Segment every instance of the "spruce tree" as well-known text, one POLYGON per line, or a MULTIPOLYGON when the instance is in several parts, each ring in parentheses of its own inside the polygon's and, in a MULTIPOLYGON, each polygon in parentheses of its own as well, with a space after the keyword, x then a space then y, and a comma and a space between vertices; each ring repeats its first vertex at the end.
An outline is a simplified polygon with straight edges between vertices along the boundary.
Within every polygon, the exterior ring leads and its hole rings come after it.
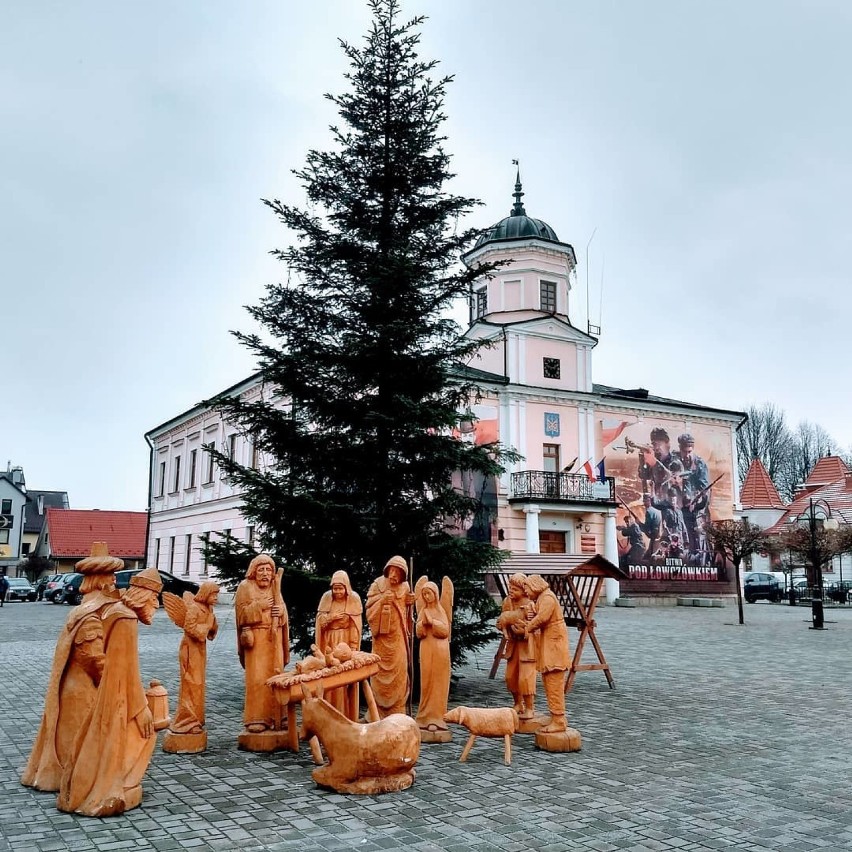
MULTIPOLYGON (((447 77, 433 79, 436 62, 418 58, 420 17, 401 23, 398 0, 371 0, 372 24, 361 47, 340 42, 350 64, 347 92, 327 96, 339 110, 340 125, 330 127, 333 143, 327 151, 310 150, 303 168, 295 172, 306 190, 306 209, 271 200, 263 202, 299 237, 295 245, 273 253, 287 265, 287 282, 270 286, 259 305, 247 309, 267 334, 234 334, 256 354, 264 386, 264 400, 219 399, 224 415, 252 437, 268 464, 247 469, 221 453, 217 459, 244 495, 244 516, 257 527, 261 546, 289 566, 283 590, 290 610, 306 610, 298 645, 305 647, 319 591, 315 585, 287 580, 310 575, 327 579, 336 569, 345 569, 362 597, 389 557, 397 553, 413 561, 413 576, 450 577, 457 588, 453 651, 456 660, 494 635, 488 623, 495 608, 484 587, 483 570, 498 564, 502 553, 489 542, 462 533, 465 520, 483 513, 481 502, 453 485, 460 472, 497 476, 508 454, 497 445, 473 446, 452 436, 479 391, 462 366, 481 344, 465 338, 447 312, 453 301, 468 297, 474 274, 460 265, 459 257, 478 234, 472 230, 457 231, 457 222, 479 202, 447 192, 444 187, 452 176, 441 130, 447 77)), ((231 579, 237 579, 233 544, 224 543, 231 579)), ((210 544, 211 559, 216 560, 217 546, 210 544)))

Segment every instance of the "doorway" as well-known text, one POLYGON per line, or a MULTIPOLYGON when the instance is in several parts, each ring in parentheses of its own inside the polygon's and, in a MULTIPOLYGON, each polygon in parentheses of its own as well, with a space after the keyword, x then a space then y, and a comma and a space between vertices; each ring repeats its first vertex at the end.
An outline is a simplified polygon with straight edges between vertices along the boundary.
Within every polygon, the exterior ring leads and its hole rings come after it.
POLYGON ((565 532, 555 531, 540 531, 539 538, 540 553, 557 554, 563 554, 567 552, 566 543, 566 536, 565 532))

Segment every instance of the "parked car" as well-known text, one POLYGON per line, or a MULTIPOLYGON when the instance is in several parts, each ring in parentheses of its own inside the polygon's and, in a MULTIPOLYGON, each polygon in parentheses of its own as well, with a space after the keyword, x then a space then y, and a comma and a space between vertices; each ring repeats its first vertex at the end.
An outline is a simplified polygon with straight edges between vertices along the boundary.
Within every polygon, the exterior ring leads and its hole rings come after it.
POLYGON ((66 579, 70 576, 68 572, 49 576, 46 585, 43 596, 45 601, 56 602, 56 597, 62 592, 66 579))
POLYGON ((843 581, 827 586, 824 590, 826 599, 839 603, 852 602, 852 581, 843 581))
POLYGON ((744 595, 746 602, 751 603, 763 599, 775 602, 782 600, 784 592, 783 584, 771 574, 763 572, 749 572, 744 579, 744 595))
POLYGON ((65 581, 61 590, 54 595, 53 600, 54 603, 66 603, 73 606, 78 605, 82 600, 82 593, 80 589, 81 584, 84 577, 83 573, 71 573, 64 575, 65 581))
POLYGON ((23 600, 34 601, 37 599, 37 593, 35 587, 24 577, 7 577, 9 587, 6 596, 6 601, 23 600))
MULTIPOLYGON (((180 597, 186 590, 194 595, 198 592, 199 588, 198 584, 192 581, 179 578, 172 574, 162 570, 158 572, 163 583, 163 590, 174 594, 180 597)), ((115 579, 116 588, 121 589, 128 589, 131 577, 140 572, 143 569, 133 569, 131 570, 124 570, 116 572, 115 579)), ((159 598, 162 604, 162 594, 159 598)))

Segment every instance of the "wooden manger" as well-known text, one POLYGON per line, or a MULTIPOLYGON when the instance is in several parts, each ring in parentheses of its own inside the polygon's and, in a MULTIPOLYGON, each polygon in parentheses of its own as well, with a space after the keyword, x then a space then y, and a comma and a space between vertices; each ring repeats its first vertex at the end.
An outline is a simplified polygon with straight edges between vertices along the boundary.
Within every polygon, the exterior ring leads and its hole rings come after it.
MULTIPOLYGON (((621 580, 627 579, 627 573, 599 554, 593 556, 553 554, 514 554, 497 571, 489 572, 495 581, 502 601, 508 596, 509 580, 513 573, 538 574, 546 580, 559 601, 568 626, 577 628, 579 634, 571 665, 566 677, 565 692, 569 692, 573 686, 577 673, 583 671, 603 671, 610 688, 615 686, 612 673, 595 632, 596 624, 594 616, 606 578, 621 580), (582 663, 582 657, 587 639, 591 642, 598 659, 597 663, 582 663)), ((506 640, 502 637, 488 677, 494 679, 505 650, 506 640)))
MULTIPOLYGON (((284 672, 274 676, 267 681, 281 707, 287 713, 288 747, 296 753, 299 749, 299 731, 296 721, 296 708, 306 697, 302 686, 306 684, 311 690, 321 686, 325 693, 341 687, 347 689, 346 716, 356 722, 358 718, 358 696, 359 684, 363 690, 367 707, 367 721, 378 721, 380 716, 368 678, 378 673, 379 655, 356 651, 351 659, 338 665, 304 673, 284 672)), ((315 761, 319 758, 318 745, 312 742, 311 748, 315 761)))

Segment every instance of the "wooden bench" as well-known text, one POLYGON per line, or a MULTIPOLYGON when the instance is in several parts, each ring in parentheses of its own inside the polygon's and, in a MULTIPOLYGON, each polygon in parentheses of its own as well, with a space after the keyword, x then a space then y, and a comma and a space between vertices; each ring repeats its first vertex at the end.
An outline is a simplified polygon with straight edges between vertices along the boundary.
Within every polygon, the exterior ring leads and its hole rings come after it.
MULTIPOLYGON (((493 577, 502 600, 508 596, 509 580, 513 573, 538 574, 546 580, 559 601, 568 626, 577 628, 579 634, 571 665, 566 677, 565 692, 569 692, 573 686, 577 673, 583 671, 603 671, 611 689, 615 685, 611 670, 595 633, 596 622, 594 616, 606 578, 622 580, 629 578, 624 571, 599 554, 590 557, 582 554, 512 554, 497 571, 488 572, 493 577), (597 663, 582 663, 582 657, 587 639, 591 642, 598 659, 597 663)), ((494 679, 505 650, 506 639, 502 637, 488 677, 494 679)))

